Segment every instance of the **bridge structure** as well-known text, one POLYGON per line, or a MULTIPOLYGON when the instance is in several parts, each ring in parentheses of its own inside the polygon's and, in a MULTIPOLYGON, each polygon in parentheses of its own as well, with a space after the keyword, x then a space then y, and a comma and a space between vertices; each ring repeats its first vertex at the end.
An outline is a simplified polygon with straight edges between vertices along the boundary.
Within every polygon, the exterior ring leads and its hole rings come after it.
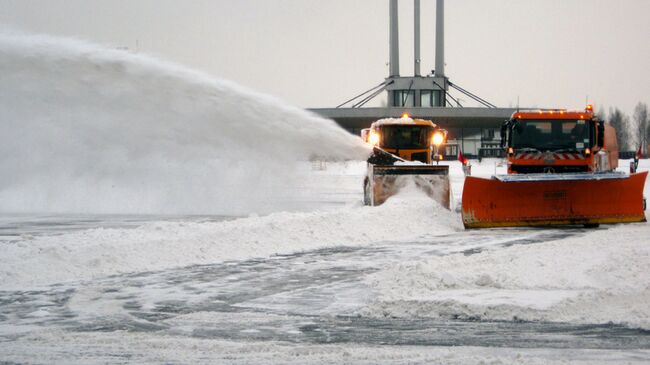
POLYGON ((398 0, 389 0, 389 75, 379 84, 333 108, 314 108, 309 110, 324 117, 332 119, 351 133, 359 134, 363 128, 368 128, 373 121, 388 117, 398 117, 406 113, 415 118, 429 119, 449 131, 449 135, 445 155, 450 158, 455 157, 459 150, 466 156, 499 156, 502 152, 500 146, 500 126, 517 109, 498 107, 451 81, 445 73, 444 52, 444 0, 436 0, 435 55, 435 69, 426 75, 421 75, 420 32, 420 0, 414 0, 414 76, 400 76, 399 65, 399 43, 398 0), (382 94, 386 95, 387 102, 385 107, 365 107, 367 103, 382 94), (452 95, 461 95, 472 100, 481 107, 464 107, 458 97, 452 95))

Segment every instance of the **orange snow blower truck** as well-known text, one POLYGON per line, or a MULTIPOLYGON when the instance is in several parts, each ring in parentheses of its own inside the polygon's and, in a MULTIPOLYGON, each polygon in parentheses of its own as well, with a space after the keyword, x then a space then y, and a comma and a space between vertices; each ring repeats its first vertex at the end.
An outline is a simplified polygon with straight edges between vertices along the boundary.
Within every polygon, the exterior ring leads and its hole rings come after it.
POLYGON ((583 225, 587 227, 595 227, 602 223, 646 222, 643 192, 647 172, 629 174, 615 171, 618 164, 618 148, 614 128, 600 120, 594 115, 592 106, 588 105, 584 111, 546 110, 516 112, 501 128, 501 143, 507 154, 508 174, 494 176, 490 179, 466 177, 462 198, 462 217, 465 228, 561 225, 583 225))
POLYGON ((370 128, 362 130, 361 135, 362 139, 373 146, 373 153, 368 160, 367 174, 364 180, 364 204, 369 205, 380 205, 412 181, 417 187, 446 208, 450 208, 449 166, 437 165, 438 160, 442 159, 440 151, 446 139, 447 131, 440 128, 430 120, 414 119, 404 114, 401 118, 388 118, 379 120, 373 123, 370 128))

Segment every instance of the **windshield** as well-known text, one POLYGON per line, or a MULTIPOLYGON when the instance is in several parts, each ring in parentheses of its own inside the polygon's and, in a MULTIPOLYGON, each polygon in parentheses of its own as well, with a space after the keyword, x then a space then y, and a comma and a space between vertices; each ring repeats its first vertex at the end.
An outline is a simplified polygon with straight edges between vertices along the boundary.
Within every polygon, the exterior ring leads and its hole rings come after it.
POLYGON ((588 121, 582 120, 518 120, 513 128, 512 137, 512 147, 517 148, 531 148, 539 150, 559 150, 563 149, 576 150, 580 150, 587 147, 591 147, 589 125, 588 121))
POLYGON ((394 126, 385 126, 381 128, 381 143, 383 148, 406 149, 422 149, 430 147, 430 141, 432 128, 427 126, 410 126, 396 125, 394 126))

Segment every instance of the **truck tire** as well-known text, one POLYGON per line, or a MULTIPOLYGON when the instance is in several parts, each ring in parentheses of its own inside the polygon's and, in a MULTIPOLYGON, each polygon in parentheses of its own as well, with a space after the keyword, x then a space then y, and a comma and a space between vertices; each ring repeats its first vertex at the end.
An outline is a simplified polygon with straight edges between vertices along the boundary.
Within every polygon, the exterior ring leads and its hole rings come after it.
POLYGON ((367 177, 364 181, 364 205, 369 206, 373 205, 372 204, 370 194, 370 187, 369 180, 367 177))

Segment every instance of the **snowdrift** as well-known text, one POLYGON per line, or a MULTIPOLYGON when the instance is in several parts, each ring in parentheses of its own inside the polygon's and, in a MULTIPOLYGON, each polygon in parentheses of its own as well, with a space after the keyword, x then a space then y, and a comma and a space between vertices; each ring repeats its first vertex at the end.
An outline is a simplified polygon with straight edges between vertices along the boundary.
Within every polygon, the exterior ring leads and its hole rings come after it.
POLYGON ((15 242, 3 245, 3 253, 0 257, 0 289, 19 289, 74 280, 86 280, 115 274, 159 270, 198 264, 212 264, 226 261, 268 256, 280 253, 289 253, 335 246, 350 246, 382 244, 388 241, 402 241, 425 242, 435 235, 448 234, 462 229, 457 215, 436 204, 413 186, 379 207, 364 207, 361 202, 334 210, 309 212, 283 212, 261 217, 254 216, 221 222, 153 222, 137 228, 92 229, 55 236, 25 237, 15 242))
POLYGON ((650 276, 645 272, 650 259, 650 247, 647 243, 647 224, 639 223, 583 232, 579 235, 545 243, 487 250, 473 255, 454 254, 424 261, 398 264, 370 276, 367 281, 378 294, 378 300, 364 311, 365 315, 376 316, 461 318, 487 320, 515 320, 590 323, 604 323, 613 322, 646 329, 650 328, 650 310, 647 304, 650 299, 650 276))

